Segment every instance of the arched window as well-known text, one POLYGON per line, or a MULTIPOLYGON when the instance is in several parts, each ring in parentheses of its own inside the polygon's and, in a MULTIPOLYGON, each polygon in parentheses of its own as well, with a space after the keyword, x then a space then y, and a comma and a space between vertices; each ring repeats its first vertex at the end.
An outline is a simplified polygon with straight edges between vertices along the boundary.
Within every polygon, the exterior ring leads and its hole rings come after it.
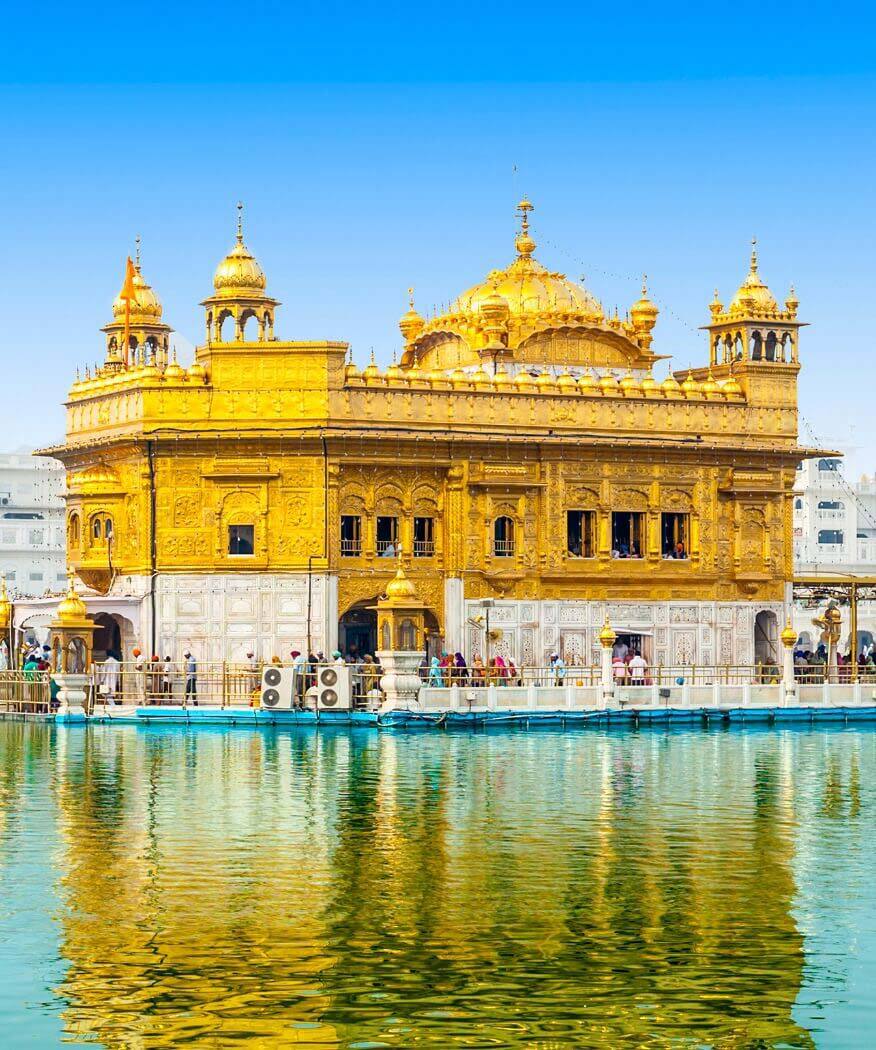
POLYGON ((765 350, 765 359, 768 361, 776 361, 776 347, 777 343, 775 331, 770 331, 767 336, 765 350))
POLYGON ((80 520, 78 514, 73 513, 69 515, 68 524, 68 530, 69 544, 72 546, 78 546, 80 542, 80 520))
POLYGON ((102 537, 102 522, 99 516, 95 516, 92 522, 92 538, 95 540, 100 541, 102 537))
POLYGON ((762 340, 760 332, 756 331, 751 335, 750 344, 750 356, 751 360, 761 360, 762 356, 762 340))
POLYGON ((794 508, 798 510, 801 510, 803 506, 802 499, 798 498, 797 497, 794 504, 794 508))
POLYGON ((497 557, 510 557, 514 555, 514 520, 508 516, 501 516, 495 519, 493 531, 493 555, 497 557))
POLYGON ((104 534, 106 539, 108 540, 112 539, 113 533, 113 522, 111 518, 107 517, 104 523, 104 534))

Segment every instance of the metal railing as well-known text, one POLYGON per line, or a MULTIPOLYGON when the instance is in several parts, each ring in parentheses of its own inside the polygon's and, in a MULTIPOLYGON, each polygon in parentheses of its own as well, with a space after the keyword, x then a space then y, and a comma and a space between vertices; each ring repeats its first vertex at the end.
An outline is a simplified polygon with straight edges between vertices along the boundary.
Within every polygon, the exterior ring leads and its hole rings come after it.
POLYGON ((342 539, 340 542, 340 549, 341 555, 347 557, 360 556, 362 552, 362 545, 361 540, 355 539, 342 539))
POLYGON ((212 706, 248 706, 261 688, 261 666, 254 668, 244 664, 225 662, 197 662, 195 672, 191 673, 184 662, 148 661, 141 666, 131 663, 124 663, 115 668, 107 668, 105 664, 95 664, 90 673, 94 704, 147 706, 154 705, 212 706))
POLYGON ((48 671, 17 671, 7 670, 0 673, 0 711, 11 713, 49 713, 51 709, 51 685, 48 671))

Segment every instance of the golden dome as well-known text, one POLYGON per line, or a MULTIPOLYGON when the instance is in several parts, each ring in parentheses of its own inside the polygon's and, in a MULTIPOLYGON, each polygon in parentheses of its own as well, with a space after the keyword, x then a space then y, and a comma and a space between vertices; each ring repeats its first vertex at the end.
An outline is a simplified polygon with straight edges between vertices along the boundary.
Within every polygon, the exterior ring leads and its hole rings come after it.
POLYGON ((369 364, 362 373, 362 377, 366 382, 378 379, 380 375, 379 369, 375 360, 374 351, 372 350, 369 364))
POLYGON ((577 385, 574 377, 569 374, 565 369, 557 378, 557 386, 562 392, 577 391, 577 385))
POLYGON ((732 373, 731 373, 721 386, 723 393, 728 396, 739 395, 743 393, 742 388, 732 373))
POLYGON ((557 311, 581 314, 603 318, 603 309, 598 300, 583 287, 567 279, 563 273, 550 271, 532 256, 536 246, 529 234, 528 214, 534 207, 525 199, 517 206, 521 216, 521 230, 516 239, 517 257, 505 270, 493 270, 483 282, 469 289, 457 298, 456 307, 459 312, 479 312, 488 323, 498 323, 510 317, 557 311))
POLYGON ((496 370, 492 378, 492 382, 494 386, 504 389, 508 387, 511 383, 511 378, 503 366, 500 365, 496 370))
POLYGON ((601 377, 599 381, 599 387, 604 391, 609 392, 613 392, 619 389, 619 385, 615 376, 609 372, 601 377))
POLYGON ((410 297, 409 304, 409 309, 405 315, 403 315, 399 322, 399 328, 406 343, 410 342, 415 339, 422 329, 425 323, 424 318, 418 313, 414 307, 413 288, 409 288, 409 293, 410 297))
POLYGON ((620 381, 619 385, 621 389, 626 395, 633 396, 641 393, 642 388, 640 382, 633 374, 630 368, 620 381))
POLYGON ((617 636, 610 623, 607 614, 604 624, 597 636, 602 647, 606 649, 611 648, 615 643, 617 636))
POLYGON ((792 626, 790 618, 789 618, 780 635, 781 642, 785 648, 789 649, 793 647, 796 643, 798 635, 792 626))
POLYGON ((490 377, 483 367, 481 363, 476 370, 469 377, 472 383, 479 387, 484 387, 490 385, 490 377))
POLYGON ((426 377, 429 382, 433 384, 445 382, 449 382, 447 374, 445 371, 439 368, 435 368, 428 372, 426 377))
POLYGON ((671 372, 662 383, 661 388, 667 396, 671 396, 674 394, 680 393, 682 388, 671 372))
POLYGON ((87 617, 87 610, 85 604, 74 589, 72 571, 68 577, 68 589, 65 598, 60 602, 56 612, 56 622, 68 625, 80 625, 87 617))
POLYGON ((778 304, 769 289, 763 282, 758 271, 758 262, 756 248, 756 242, 753 239, 749 274, 738 290, 730 305, 730 312, 743 313, 752 311, 761 312, 772 312, 778 310, 778 304))
POLYGON ((243 242, 241 210, 243 205, 238 204, 238 226, 236 244, 220 263, 215 272, 213 282, 215 290, 219 295, 231 298, 238 296, 251 297, 263 297, 266 286, 266 277, 257 261, 243 242))
POLYGON ((550 392, 556 389, 557 385, 553 375, 549 372, 542 372, 535 380, 536 387, 540 390, 544 390, 550 392))
POLYGON ((643 377, 641 385, 643 392, 647 395, 653 395, 659 390, 658 386, 652 374, 650 372, 645 376, 643 377))
MULTIPOLYGON (((142 275, 138 256, 134 269, 133 283, 135 291, 135 301, 131 303, 130 318, 132 322, 156 322, 161 320, 162 314, 162 305, 154 291, 145 280, 142 275)), ((125 317, 126 301, 118 295, 113 302, 112 309, 114 318, 118 321, 123 321, 125 317)))
POLYGON ((164 377, 167 379, 179 379, 185 377, 185 373, 177 361, 176 352, 176 348, 174 345, 172 360, 166 367, 164 371, 164 377))
POLYGON ((200 363, 195 362, 188 368, 187 372, 188 378, 194 382, 203 383, 206 378, 206 370, 200 363))
POLYGON ((361 378, 360 373, 352 358, 345 367, 345 380, 357 380, 361 378))
POLYGON ((702 393, 707 397, 720 396, 721 391, 714 379, 710 368, 706 379, 702 385, 702 393))
POLYGON ((578 381, 579 388, 582 392, 587 393, 593 392, 597 385, 595 378, 592 372, 589 370, 582 374, 578 381))
POLYGON ((643 278, 641 297, 630 308, 630 318, 635 328, 642 331, 650 331, 654 326, 659 313, 658 307, 648 298, 646 277, 643 278))
POLYGON ((535 389, 535 381, 528 371, 523 369, 513 378, 513 384, 517 389, 526 391, 535 389))
POLYGON ((450 375, 450 381, 454 387, 465 387, 469 382, 469 376, 460 368, 455 368, 450 375))
POLYGON ((399 563, 396 574, 392 581, 387 585, 386 592, 387 599, 402 600, 415 600, 417 596, 414 584, 406 577, 401 563, 399 563))
POLYGON ((696 381, 692 374, 692 370, 690 368, 687 376, 681 385, 681 388, 685 395, 689 397, 693 397, 698 396, 701 392, 700 384, 696 381))

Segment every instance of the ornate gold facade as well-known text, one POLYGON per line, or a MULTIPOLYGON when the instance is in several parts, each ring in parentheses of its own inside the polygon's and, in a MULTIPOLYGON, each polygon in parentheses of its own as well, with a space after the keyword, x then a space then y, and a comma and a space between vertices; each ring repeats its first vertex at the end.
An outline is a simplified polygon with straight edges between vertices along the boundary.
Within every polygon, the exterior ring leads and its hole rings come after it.
POLYGON ((124 578, 180 574, 316 574, 337 579, 337 615, 382 593, 395 572, 395 562, 380 555, 379 519, 391 519, 389 553, 402 546, 405 569, 441 629, 445 622, 445 581, 461 580, 465 599, 781 601, 792 573, 791 488, 797 463, 808 453, 797 444, 798 327, 794 294, 781 309, 763 284, 753 255, 751 272, 727 311, 715 298, 709 326, 710 365, 655 381, 652 339, 658 311, 644 290, 625 318, 608 315, 589 292, 536 261, 525 200, 514 260, 428 321, 411 308, 399 323, 405 343, 401 361, 383 370, 346 363, 346 343, 285 341, 273 335, 276 301, 267 295, 265 277, 238 230, 237 243, 216 271, 213 294, 204 301, 207 337, 187 370, 168 357, 160 304, 141 276, 150 311, 132 336, 129 366, 120 364, 117 324, 109 337, 106 366, 74 383, 69 395, 66 444, 52 451, 69 470, 68 549, 70 564, 86 584, 104 593, 124 578), (641 558, 618 558, 615 515, 632 515, 641 558), (667 514, 683 523, 686 559, 665 558, 667 514), (585 512, 590 546, 586 552, 570 550, 569 512, 585 512))

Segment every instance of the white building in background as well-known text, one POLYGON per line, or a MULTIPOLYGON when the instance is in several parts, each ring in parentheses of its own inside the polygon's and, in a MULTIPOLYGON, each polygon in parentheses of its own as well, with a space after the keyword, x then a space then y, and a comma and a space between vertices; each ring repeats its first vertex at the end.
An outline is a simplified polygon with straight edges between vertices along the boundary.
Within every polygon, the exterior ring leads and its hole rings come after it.
POLYGON ((65 470, 58 461, 44 457, 35 457, 26 451, 0 455, 0 573, 5 577, 10 595, 20 597, 43 595, 47 592, 57 593, 63 589, 66 580, 65 519, 65 470))
MULTIPOLYGON (((876 476, 865 475, 855 483, 846 477, 844 460, 836 458, 823 458, 803 462, 799 468, 794 488, 793 524, 794 528, 794 576, 833 578, 849 576, 876 578, 876 476)), ((818 643, 818 630, 810 621, 822 610, 806 609, 796 605, 794 615, 794 624, 803 647, 814 649, 818 643)), ((872 603, 860 603, 858 616, 859 642, 863 645, 872 644, 876 629, 876 606, 872 603)), ((849 609, 842 607, 844 633, 840 646, 842 652, 848 649, 849 609)))

